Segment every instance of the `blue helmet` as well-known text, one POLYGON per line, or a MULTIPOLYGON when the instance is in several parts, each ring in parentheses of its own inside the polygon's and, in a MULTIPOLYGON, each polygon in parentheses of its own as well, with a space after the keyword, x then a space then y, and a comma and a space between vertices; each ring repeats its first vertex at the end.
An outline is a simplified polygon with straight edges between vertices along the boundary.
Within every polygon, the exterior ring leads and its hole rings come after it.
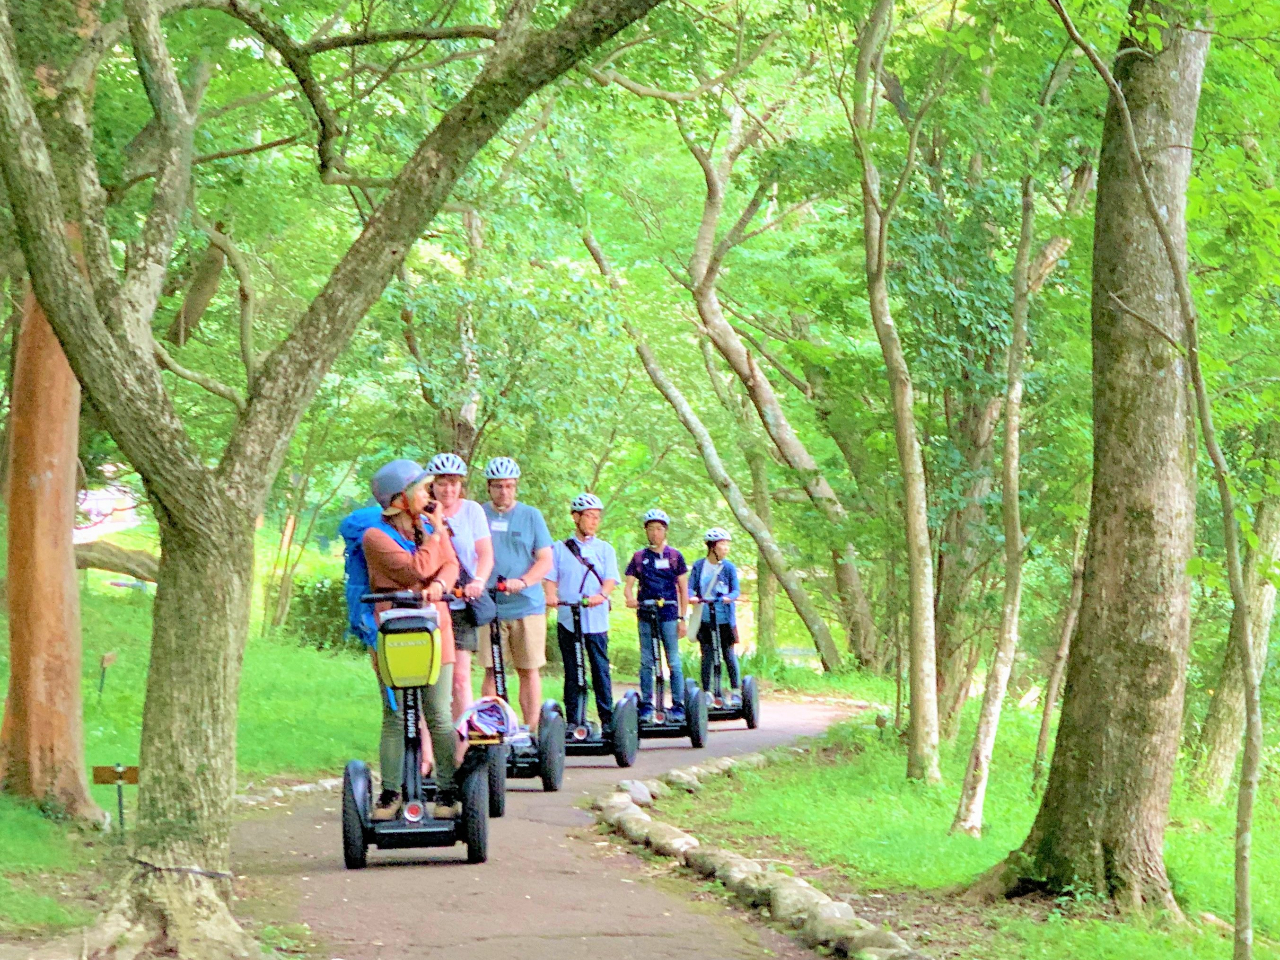
POLYGON ((370 482, 371 493, 382 508, 388 508, 395 497, 430 475, 423 467, 414 461, 406 459, 398 459, 390 462, 375 472, 370 482))
POLYGON ((501 456, 490 460, 486 466, 484 473, 487 480, 518 479, 521 475, 520 467, 515 460, 509 457, 501 456))
POLYGON ((434 476, 453 475, 464 477, 468 474, 467 465, 463 459, 454 452, 437 453, 429 462, 426 467, 426 471, 434 476))
POLYGON ((655 521, 661 522, 665 526, 669 527, 670 520, 667 514, 661 508, 652 508, 643 515, 643 524, 647 526, 648 523, 655 521))

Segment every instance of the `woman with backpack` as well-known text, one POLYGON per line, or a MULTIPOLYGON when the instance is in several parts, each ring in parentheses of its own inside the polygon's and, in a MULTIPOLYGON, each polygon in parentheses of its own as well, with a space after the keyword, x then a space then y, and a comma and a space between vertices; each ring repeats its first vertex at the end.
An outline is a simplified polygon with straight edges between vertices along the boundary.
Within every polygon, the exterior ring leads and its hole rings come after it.
POLYGON ((425 467, 434 478, 431 484, 432 495, 438 502, 460 564, 459 582, 463 597, 452 599, 449 604, 454 638, 455 656, 453 675, 453 716, 456 721, 472 702, 471 660, 478 647, 478 627, 490 623, 496 616, 496 606, 484 589, 495 562, 486 513, 478 502, 464 498, 467 464, 455 453, 437 453, 425 467))
MULTIPOLYGON (((451 709, 453 664, 455 656, 452 622, 444 596, 453 590, 460 569, 439 504, 430 499, 428 482, 432 476, 413 460, 394 460, 376 472, 371 481, 371 492, 381 508, 379 516, 365 528, 360 541, 371 591, 421 590, 425 600, 434 605, 440 621, 441 667, 437 683, 424 688, 422 712, 430 738, 440 799, 433 814, 438 818, 456 817, 461 806, 456 802, 453 778, 456 767, 456 740, 451 709)), ((402 799, 394 786, 402 782, 404 755, 404 718, 401 700, 391 698, 379 682, 383 716, 380 755, 383 787, 372 814, 374 820, 393 820, 398 814, 402 799)))

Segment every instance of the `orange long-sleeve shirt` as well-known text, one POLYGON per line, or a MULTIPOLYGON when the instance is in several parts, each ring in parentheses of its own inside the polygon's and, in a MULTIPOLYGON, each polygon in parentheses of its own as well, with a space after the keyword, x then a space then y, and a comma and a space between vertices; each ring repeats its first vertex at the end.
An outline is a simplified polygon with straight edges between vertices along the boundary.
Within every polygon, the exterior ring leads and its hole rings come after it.
MULTIPOLYGON (((414 552, 407 551, 381 530, 371 527, 364 533, 362 543, 372 591, 377 592, 411 589, 423 590, 433 581, 440 582, 447 595, 453 588, 459 575, 459 562, 447 535, 427 536, 414 552)), ((438 614, 442 647, 442 663, 454 663, 455 655, 451 618, 446 602, 440 601, 433 604, 438 614)))

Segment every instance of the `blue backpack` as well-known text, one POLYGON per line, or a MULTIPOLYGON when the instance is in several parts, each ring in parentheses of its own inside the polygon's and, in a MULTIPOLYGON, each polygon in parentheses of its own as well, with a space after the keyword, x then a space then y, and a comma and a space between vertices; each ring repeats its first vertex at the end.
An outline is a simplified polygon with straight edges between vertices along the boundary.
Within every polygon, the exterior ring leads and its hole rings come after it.
POLYGON ((344 540, 345 594, 347 603, 349 632, 370 647, 376 646, 377 628, 372 604, 361 603, 361 597, 370 591, 369 573, 362 547, 363 537, 368 529, 376 527, 393 538, 400 546, 413 553, 416 545, 383 519, 381 508, 375 505, 355 510, 341 521, 338 531, 344 540))

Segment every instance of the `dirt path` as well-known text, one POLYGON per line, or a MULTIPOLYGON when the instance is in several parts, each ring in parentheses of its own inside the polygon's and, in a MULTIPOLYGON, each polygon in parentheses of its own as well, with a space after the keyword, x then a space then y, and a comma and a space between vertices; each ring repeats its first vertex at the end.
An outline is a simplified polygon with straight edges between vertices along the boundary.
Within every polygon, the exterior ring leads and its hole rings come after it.
POLYGON ((254 899, 270 900, 272 914, 291 905, 298 920, 307 923, 330 957, 356 960, 473 960, 489 951, 520 960, 605 960, 623 957, 659 960, 746 960, 750 958, 811 956, 787 939, 736 918, 722 907, 691 901, 687 891, 647 880, 643 863, 596 842, 589 815, 574 802, 625 776, 647 778, 704 757, 746 753, 817 733, 849 710, 822 704, 770 702, 765 705, 762 729, 747 732, 741 723, 715 724, 706 750, 695 751, 675 741, 645 741, 636 765, 623 775, 610 758, 569 758, 562 793, 544 794, 530 781, 511 781, 505 818, 491 822, 488 864, 467 866, 460 846, 443 850, 371 852, 368 869, 345 871, 341 859, 338 799, 331 795, 292 804, 288 813, 262 814, 240 822, 235 832, 235 872, 250 878, 239 885, 246 912, 254 913, 254 899))

